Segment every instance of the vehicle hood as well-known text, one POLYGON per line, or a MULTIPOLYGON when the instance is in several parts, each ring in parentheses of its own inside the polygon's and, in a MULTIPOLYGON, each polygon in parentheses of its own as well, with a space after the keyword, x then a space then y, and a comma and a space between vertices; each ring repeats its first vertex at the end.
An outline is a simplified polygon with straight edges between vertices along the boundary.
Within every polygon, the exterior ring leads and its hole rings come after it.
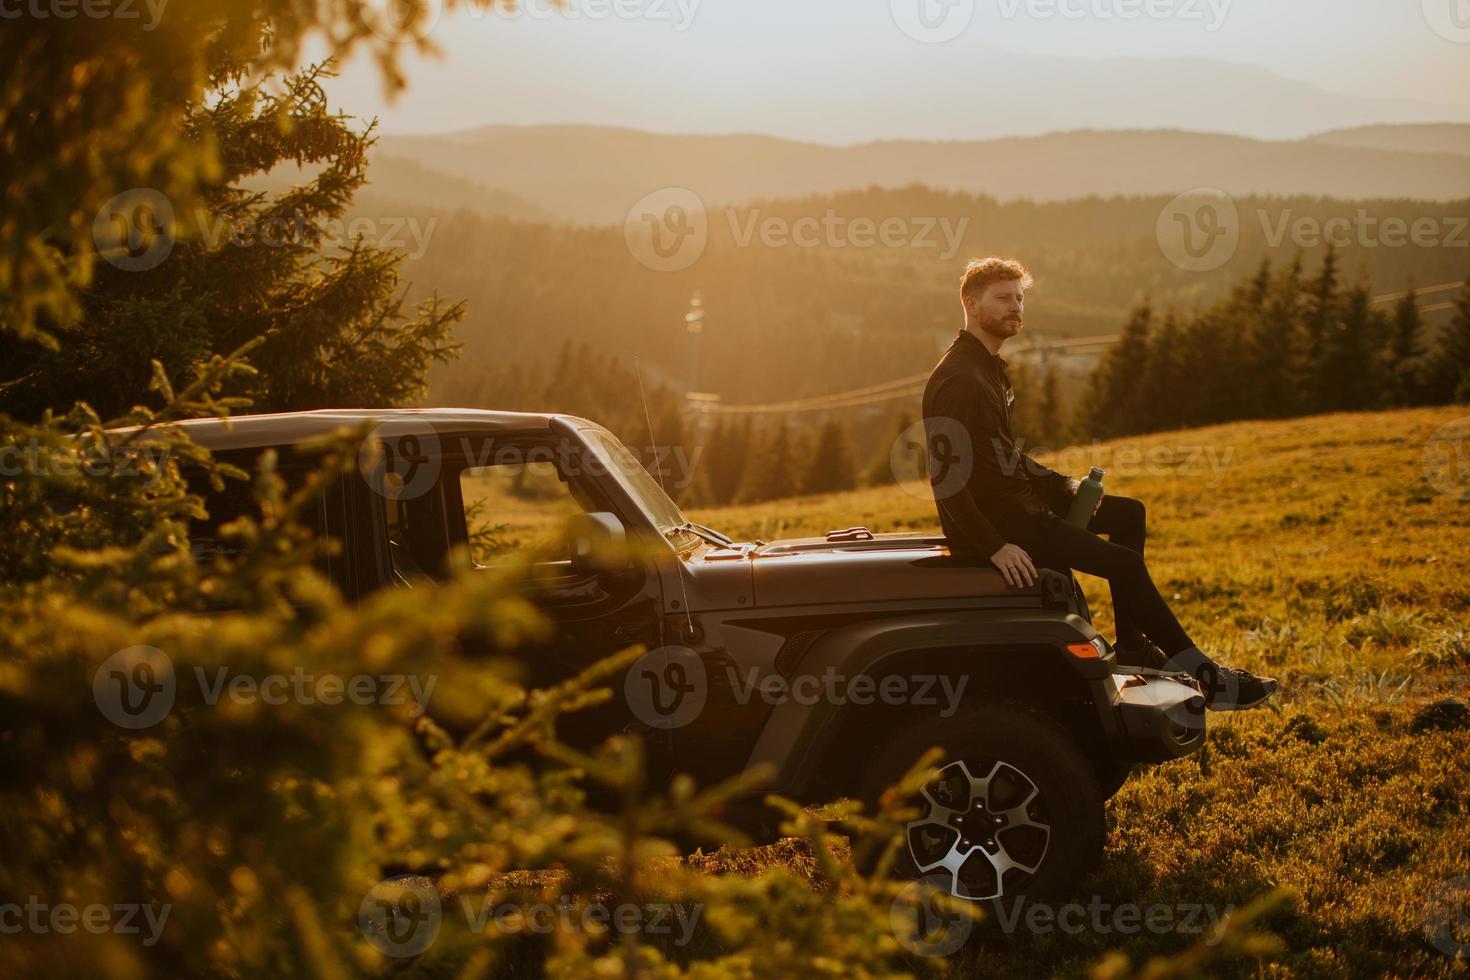
POLYGON ((745 549, 731 562, 748 562, 755 607, 872 602, 912 599, 948 599, 1003 594, 1010 591, 997 571, 981 558, 952 556, 944 538, 922 533, 875 534, 870 540, 833 542, 825 538, 801 538, 780 540, 745 549))

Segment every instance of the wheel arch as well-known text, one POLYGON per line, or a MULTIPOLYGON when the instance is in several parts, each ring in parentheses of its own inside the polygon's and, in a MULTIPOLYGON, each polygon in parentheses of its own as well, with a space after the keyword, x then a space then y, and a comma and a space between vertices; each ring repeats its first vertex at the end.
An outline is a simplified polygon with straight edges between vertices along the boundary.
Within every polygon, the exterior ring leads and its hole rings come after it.
POLYGON ((771 713, 752 753, 751 764, 768 764, 776 770, 775 789, 812 803, 849 793, 873 747, 881 745, 883 734, 946 710, 963 710, 987 701, 1009 701, 1038 710, 1064 726, 1090 761, 1111 760, 1110 737, 1093 702, 1094 679, 1087 674, 1111 670, 1104 662, 1079 663, 1065 651, 1066 644, 1086 641, 1097 633, 1075 614, 1041 618, 1032 613, 976 618, 972 615, 925 617, 857 624, 827 633, 810 648, 795 667, 793 673, 819 675, 830 669, 843 676, 871 675, 879 686, 885 676, 945 676, 952 679, 947 689, 935 682, 928 690, 938 704, 834 703, 801 704, 791 701, 778 705, 771 713))

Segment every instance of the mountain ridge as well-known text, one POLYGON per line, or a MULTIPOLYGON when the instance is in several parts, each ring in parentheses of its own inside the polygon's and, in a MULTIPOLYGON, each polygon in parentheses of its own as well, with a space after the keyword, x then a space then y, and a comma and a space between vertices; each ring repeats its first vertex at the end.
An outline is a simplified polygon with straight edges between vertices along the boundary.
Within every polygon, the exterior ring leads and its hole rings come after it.
MULTIPOLYGON (((631 128, 565 125, 516 127, 497 124, 439 136, 382 137, 378 152, 417 162, 422 167, 515 196, 565 222, 619 223, 642 197, 665 188, 688 188, 712 207, 870 187, 901 187, 916 183, 1006 200, 1058 201, 1091 196, 1150 195, 1210 187, 1238 195, 1318 195, 1349 199, 1456 200, 1470 195, 1470 172, 1461 153, 1420 151, 1444 143, 1443 136, 1329 130, 1302 140, 1272 140, 1169 128, 1117 130, 1087 129, 985 140, 878 140, 841 147, 766 135, 652 133, 631 128), (1413 149, 1383 149, 1394 138, 1407 139, 1413 149)), ((1463 127, 1470 145, 1470 124, 1463 127)))

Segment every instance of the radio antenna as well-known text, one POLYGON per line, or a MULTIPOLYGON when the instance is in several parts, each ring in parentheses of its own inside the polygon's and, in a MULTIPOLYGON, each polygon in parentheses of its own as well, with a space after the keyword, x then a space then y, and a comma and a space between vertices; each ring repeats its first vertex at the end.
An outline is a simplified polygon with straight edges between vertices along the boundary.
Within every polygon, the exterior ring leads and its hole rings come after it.
MULTIPOLYGON (((664 484, 661 464, 659 458, 659 446, 655 436, 642 375, 640 358, 635 354, 634 359, 640 394, 654 460, 654 471, 661 490, 667 495, 667 490, 664 484)), ((688 634, 691 639, 695 636, 684 575, 683 561, 676 556, 676 573, 679 579, 688 629, 688 634)))

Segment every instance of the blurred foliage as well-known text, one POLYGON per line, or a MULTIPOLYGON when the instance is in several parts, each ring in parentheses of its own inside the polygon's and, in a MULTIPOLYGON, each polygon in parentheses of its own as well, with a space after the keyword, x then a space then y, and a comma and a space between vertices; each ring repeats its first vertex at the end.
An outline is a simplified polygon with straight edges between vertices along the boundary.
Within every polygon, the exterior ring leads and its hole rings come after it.
MULTIPOLYGON (((6 718, 0 764, 0 820, 9 857, 0 870, 0 894, 78 904, 138 902, 170 908, 160 941, 149 947, 115 934, 22 934, 0 946, 8 975, 347 975, 380 973, 390 966, 356 927, 360 905, 381 878, 406 872, 431 875, 447 895, 485 888, 504 873, 554 867, 570 875, 567 893, 587 901, 652 902, 673 886, 646 882, 646 865, 674 855, 657 834, 740 840, 710 815, 743 784, 696 790, 687 780, 648 792, 638 742, 615 738, 589 756, 555 743, 556 717, 609 696, 596 685, 628 664, 632 650, 551 691, 526 692, 502 652, 544 634, 546 624, 503 574, 461 568, 427 603, 411 591, 388 590, 357 607, 346 605, 311 563, 324 546, 300 521, 317 493, 357 467, 356 439, 321 444, 319 469, 289 493, 268 452, 255 479, 260 515, 234 520, 222 530, 235 547, 200 560, 187 547, 186 520, 202 514, 183 477, 186 467, 204 468, 217 481, 239 479, 158 419, 222 411, 212 393, 239 365, 225 360, 196 388, 172 393, 161 417, 141 409, 107 430, 80 409, 73 419, 9 433, 10 438, 47 440, 47 474, 6 479, 4 515, 15 544, 0 587, 7 611, 0 702, 6 718), (404 675, 437 682, 433 706, 210 698, 202 680, 224 668, 233 677, 404 675), (164 652, 177 685, 174 706, 158 724, 136 732, 119 728, 92 701, 92 678, 115 652, 141 644, 164 652), (138 475, 84 473, 80 454, 116 457, 146 446, 157 463, 138 475), (583 782, 589 779, 626 799, 626 808, 611 815, 586 807, 583 782), (527 751, 547 760, 533 769, 527 751)), ((860 966, 889 944, 886 909, 876 893, 817 905, 786 928, 814 932, 826 921, 827 948, 792 942, 785 954, 792 973, 813 957, 860 966)), ((554 972, 583 977, 605 960, 630 974, 657 975, 664 955, 633 936, 557 935, 543 954, 554 972)), ((460 960, 485 967, 518 936, 495 929, 445 938, 424 954, 414 969, 460 960)), ((752 931, 769 919, 710 919, 748 973, 752 931)), ((682 899, 708 903, 719 890, 709 882, 682 899)))

